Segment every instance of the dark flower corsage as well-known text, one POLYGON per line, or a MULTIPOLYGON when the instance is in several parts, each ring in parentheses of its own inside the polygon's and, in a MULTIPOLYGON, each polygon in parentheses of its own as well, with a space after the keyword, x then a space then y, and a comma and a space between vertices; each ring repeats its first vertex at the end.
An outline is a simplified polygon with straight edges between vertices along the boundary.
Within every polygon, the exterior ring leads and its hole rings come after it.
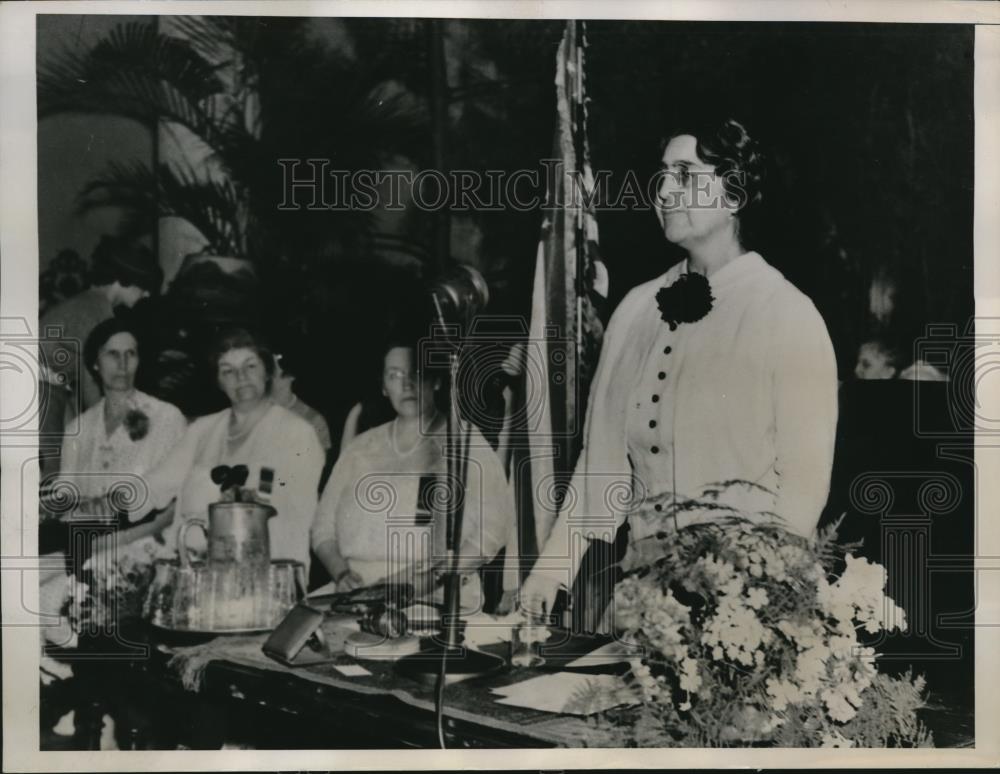
POLYGON ((681 323, 695 322, 703 318, 711 309, 714 300, 709 282, 704 275, 697 273, 684 273, 670 286, 660 289, 655 296, 662 320, 668 323, 672 332, 681 323))
POLYGON ((149 431, 150 421, 148 416, 141 410, 136 408, 128 411, 125 416, 124 421, 124 425, 131 440, 135 442, 145 438, 149 431))

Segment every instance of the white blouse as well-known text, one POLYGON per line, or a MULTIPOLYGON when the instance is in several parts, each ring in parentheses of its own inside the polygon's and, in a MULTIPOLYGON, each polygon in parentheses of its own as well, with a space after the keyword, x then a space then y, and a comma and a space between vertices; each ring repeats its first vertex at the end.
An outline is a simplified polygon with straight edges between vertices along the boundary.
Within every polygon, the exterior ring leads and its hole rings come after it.
POLYGON ((250 469, 246 486, 256 488, 263 468, 271 468, 274 472, 271 503, 279 513, 268 521, 271 557, 299 560, 309 567, 309 533, 317 502, 319 480, 325 456, 313 427, 299 416, 282 407, 272 403, 267 411, 237 448, 231 448, 227 438, 231 408, 195 420, 173 452, 149 478, 151 507, 164 508, 176 497, 177 501, 173 523, 164 533, 167 549, 172 552, 177 551, 177 536, 181 523, 191 519, 208 520, 208 505, 221 500, 220 488, 210 479, 211 469, 219 465, 245 465, 250 469))
POLYGON ((136 493, 145 490, 144 478, 164 459, 183 436, 187 423, 182 413, 175 406, 138 391, 134 391, 131 402, 149 418, 148 430, 143 438, 132 440, 124 423, 119 424, 110 435, 106 431, 104 417, 105 402, 103 398, 67 425, 62 444, 60 479, 71 483, 83 498, 103 496, 116 482, 129 486, 129 478, 134 481, 136 493))
MULTIPOLYGON (((427 436, 413 449, 398 450, 393 439, 393 421, 361 434, 348 444, 335 465, 319 505, 312 533, 313 547, 334 539, 349 568, 358 573, 368 585, 401 572, 412 572, 445 556, 445 530, 442 522, 443 484, 436 479, 445 472, 441 437, 427 436), (421 503, 421 479, 425 479, 425 502, 421 503)), ((460 556, 463 566, 471 570, 492 559, 502 547, 514 515, 514 505, 499 458, 477 430, 471 432, 460 556)))
POLYGON ((761 489, 742 487, 731 490, 728 504, 752 512, 772 511, 788 529, 805 536, 812 536, 828 495, 837 417, 837 372, 833 349, 824 322, 810 300, 753 251, 731 261, 708 278, 715 301, 707 316, 694 323, 680 323, 673 332, 661 318, 655 298, 659 289, 672 283, 688 269, 686 260, 672 267, 666 274, 631 291, 617 309, 609 325, 589 400, 584 445, 572 481, 572 490, 543 550, 538 569, 552 569, 563 583, 572 580, 586 546, 579 536, 611 537, 630 512, 655 496, 699 497, 710 484, 736 480, 756 483, 761 489))

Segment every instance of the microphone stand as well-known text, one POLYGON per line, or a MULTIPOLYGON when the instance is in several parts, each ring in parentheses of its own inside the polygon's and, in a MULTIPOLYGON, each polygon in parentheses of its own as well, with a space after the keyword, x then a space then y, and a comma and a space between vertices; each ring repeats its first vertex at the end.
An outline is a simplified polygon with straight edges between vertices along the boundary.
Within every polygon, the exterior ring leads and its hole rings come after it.
MULTIPOLYGON (((444 575, 445 601, 441 636, 426 640, 420 652, 404 657, 397 662, 396 670, 401 674, 426 683, 436 683, 439 741, 444 748, 444 738, 441 717, 444 685, 498 672, 506 665, 503 658, 464 647, 460 611, 461 579, 459 565, 471 422, 462 419, 459 409, 458 375, 462 345, 455 341, 449 354, 449 399, 445 451, 448 494, 446 509, 446 569, 444 575)), ((435 293, 433 297, 440 323, 444 329, 444 318, 438 297, 435 293)))

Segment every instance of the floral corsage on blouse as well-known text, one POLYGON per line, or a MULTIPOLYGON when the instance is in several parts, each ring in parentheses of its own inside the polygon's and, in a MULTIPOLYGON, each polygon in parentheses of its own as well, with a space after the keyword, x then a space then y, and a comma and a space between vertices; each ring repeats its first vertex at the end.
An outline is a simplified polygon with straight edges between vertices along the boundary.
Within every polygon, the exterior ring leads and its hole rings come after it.
POLYGON ((695 322, 703 318, 712 308, 714 299, 708 279, 702 274, 689 272, 683 274, 672 284, 659 290, 655 297, 663 321, 669 324, 671 331, 676 330, 678 324, 695 322))
POLYGON ((133 442, 139 441, 146 437, 150 428, 150 420, 148 415, 141 409, 137 407, 129 410, 124 417, 124 426, 130 438, 133 442))

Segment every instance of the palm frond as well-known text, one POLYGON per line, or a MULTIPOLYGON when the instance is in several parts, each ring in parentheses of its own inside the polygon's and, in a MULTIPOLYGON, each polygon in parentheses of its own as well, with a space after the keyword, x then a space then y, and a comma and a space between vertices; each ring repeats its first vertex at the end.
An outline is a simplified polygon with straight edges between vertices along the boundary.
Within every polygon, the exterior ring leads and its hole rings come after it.
POLYGON ((241 225, 241 200, 233 184, 227 179, 202 179, 192 168, 178 164, 161 164, 155 171, 143 162, 112 162, 101 174, 86 185, 81 193, 78 205, 80 211, 85 212, 102 207, 115 206, 127 213, 127 226, 130 231, 138 230, 144 224, 153 224, 158 217, 178 217, 187 221, 205 237, 211 249, 221 255, 242 255, 244 251, 243 229, 241 225))
POLYGON ((140 161, 131 161, 121 162, 113 161, 96 177, 87 183, 78 196, 77 213, 83 214, 97 208, 113 206, 132 211, 143 211, 156 212, 157 186, 155 175, 148 165, 140 161))
POLYGON ((132 22, 117 26, 94 47, 84 52, 66 49, 39 66, 38 85, 38 118, 64 113, 115 114, 150 124, 163 120, 180 123, 211 144, 216 128, 206 107, 214 97, 224 93, 225 86, 218 74, 218 68, 199 55, 187 42, 159 33, 152 25, 142 22, 132 22))
MULTIPOLYGON (((202 233, 216 252, 247 257, 249 252, 273 260, 293 254, 319 262, 370 244, 375 215, 368 212, 338 212, 332 219, 305 212, 279 212, 276 206, 284 192, 280 158, 329 158, 333 168, 351 171, 383 168, 390 157, 401 155, 419 163, 428 135, 427 107, 421 91, 400 80, 400 68, 383 66, 401 52, 385 52, 376 62, 366 55, 350 60, 325 46, 302 20, 255 17, 181 16, 157 26, 142 21, 119 24, 96 45, 78 52, 69 48, 39 64, 38 87, 39 117, 71 112, 116 115, 199 138, 209 151, 210 177, 198 162, 175 161, 154 169, 139 163, 113 163, 84 189, 78 201, 81 211, 110 205, 122 209, 125 229, 135 233, 154 228, 158 217, 183 217, 202 233), (261 113, 268 118, 260 132, 247 124, 247 95, 260 100, 261 113)), ((424 54, 423 22, 389 23, 395 36, 408 40, 405 56, 424 54)), ((384 23, 361 23, 367 34, 359 52, 377 49, 384 23)))
POLYGON ((252 54, 257 48, 263 32, 271 25, 277 23, 302 23, 296 19, 283 19, 275 20, 264 17, 248 16, 171 16, 171 25, 179 34, 208 59, 214 61, 220 53, 232 53, 244 56, 252 54))
POLYGON ((219 54, 228 51, 233 51, 235 40, 231 32, 231 27, 226 22, 226 17, 204 16, 175 16, 170 18, 171 31, 176 31, 179 37, 189 42, 196 51, 208 60, 220 65, 227 64, 218 60, 219 54))
POLYGON ((245 255, 245 244, 242 211, 244 207, 242 199, 232 181, 227 178, 206 180, 199 177, 194 170, 187 166, 162 164, 159 168, 160 201, 159 206, 161 215, 183 218, 197 228, 208 241, 211 249, 220 255, 241 256, 245 255))

